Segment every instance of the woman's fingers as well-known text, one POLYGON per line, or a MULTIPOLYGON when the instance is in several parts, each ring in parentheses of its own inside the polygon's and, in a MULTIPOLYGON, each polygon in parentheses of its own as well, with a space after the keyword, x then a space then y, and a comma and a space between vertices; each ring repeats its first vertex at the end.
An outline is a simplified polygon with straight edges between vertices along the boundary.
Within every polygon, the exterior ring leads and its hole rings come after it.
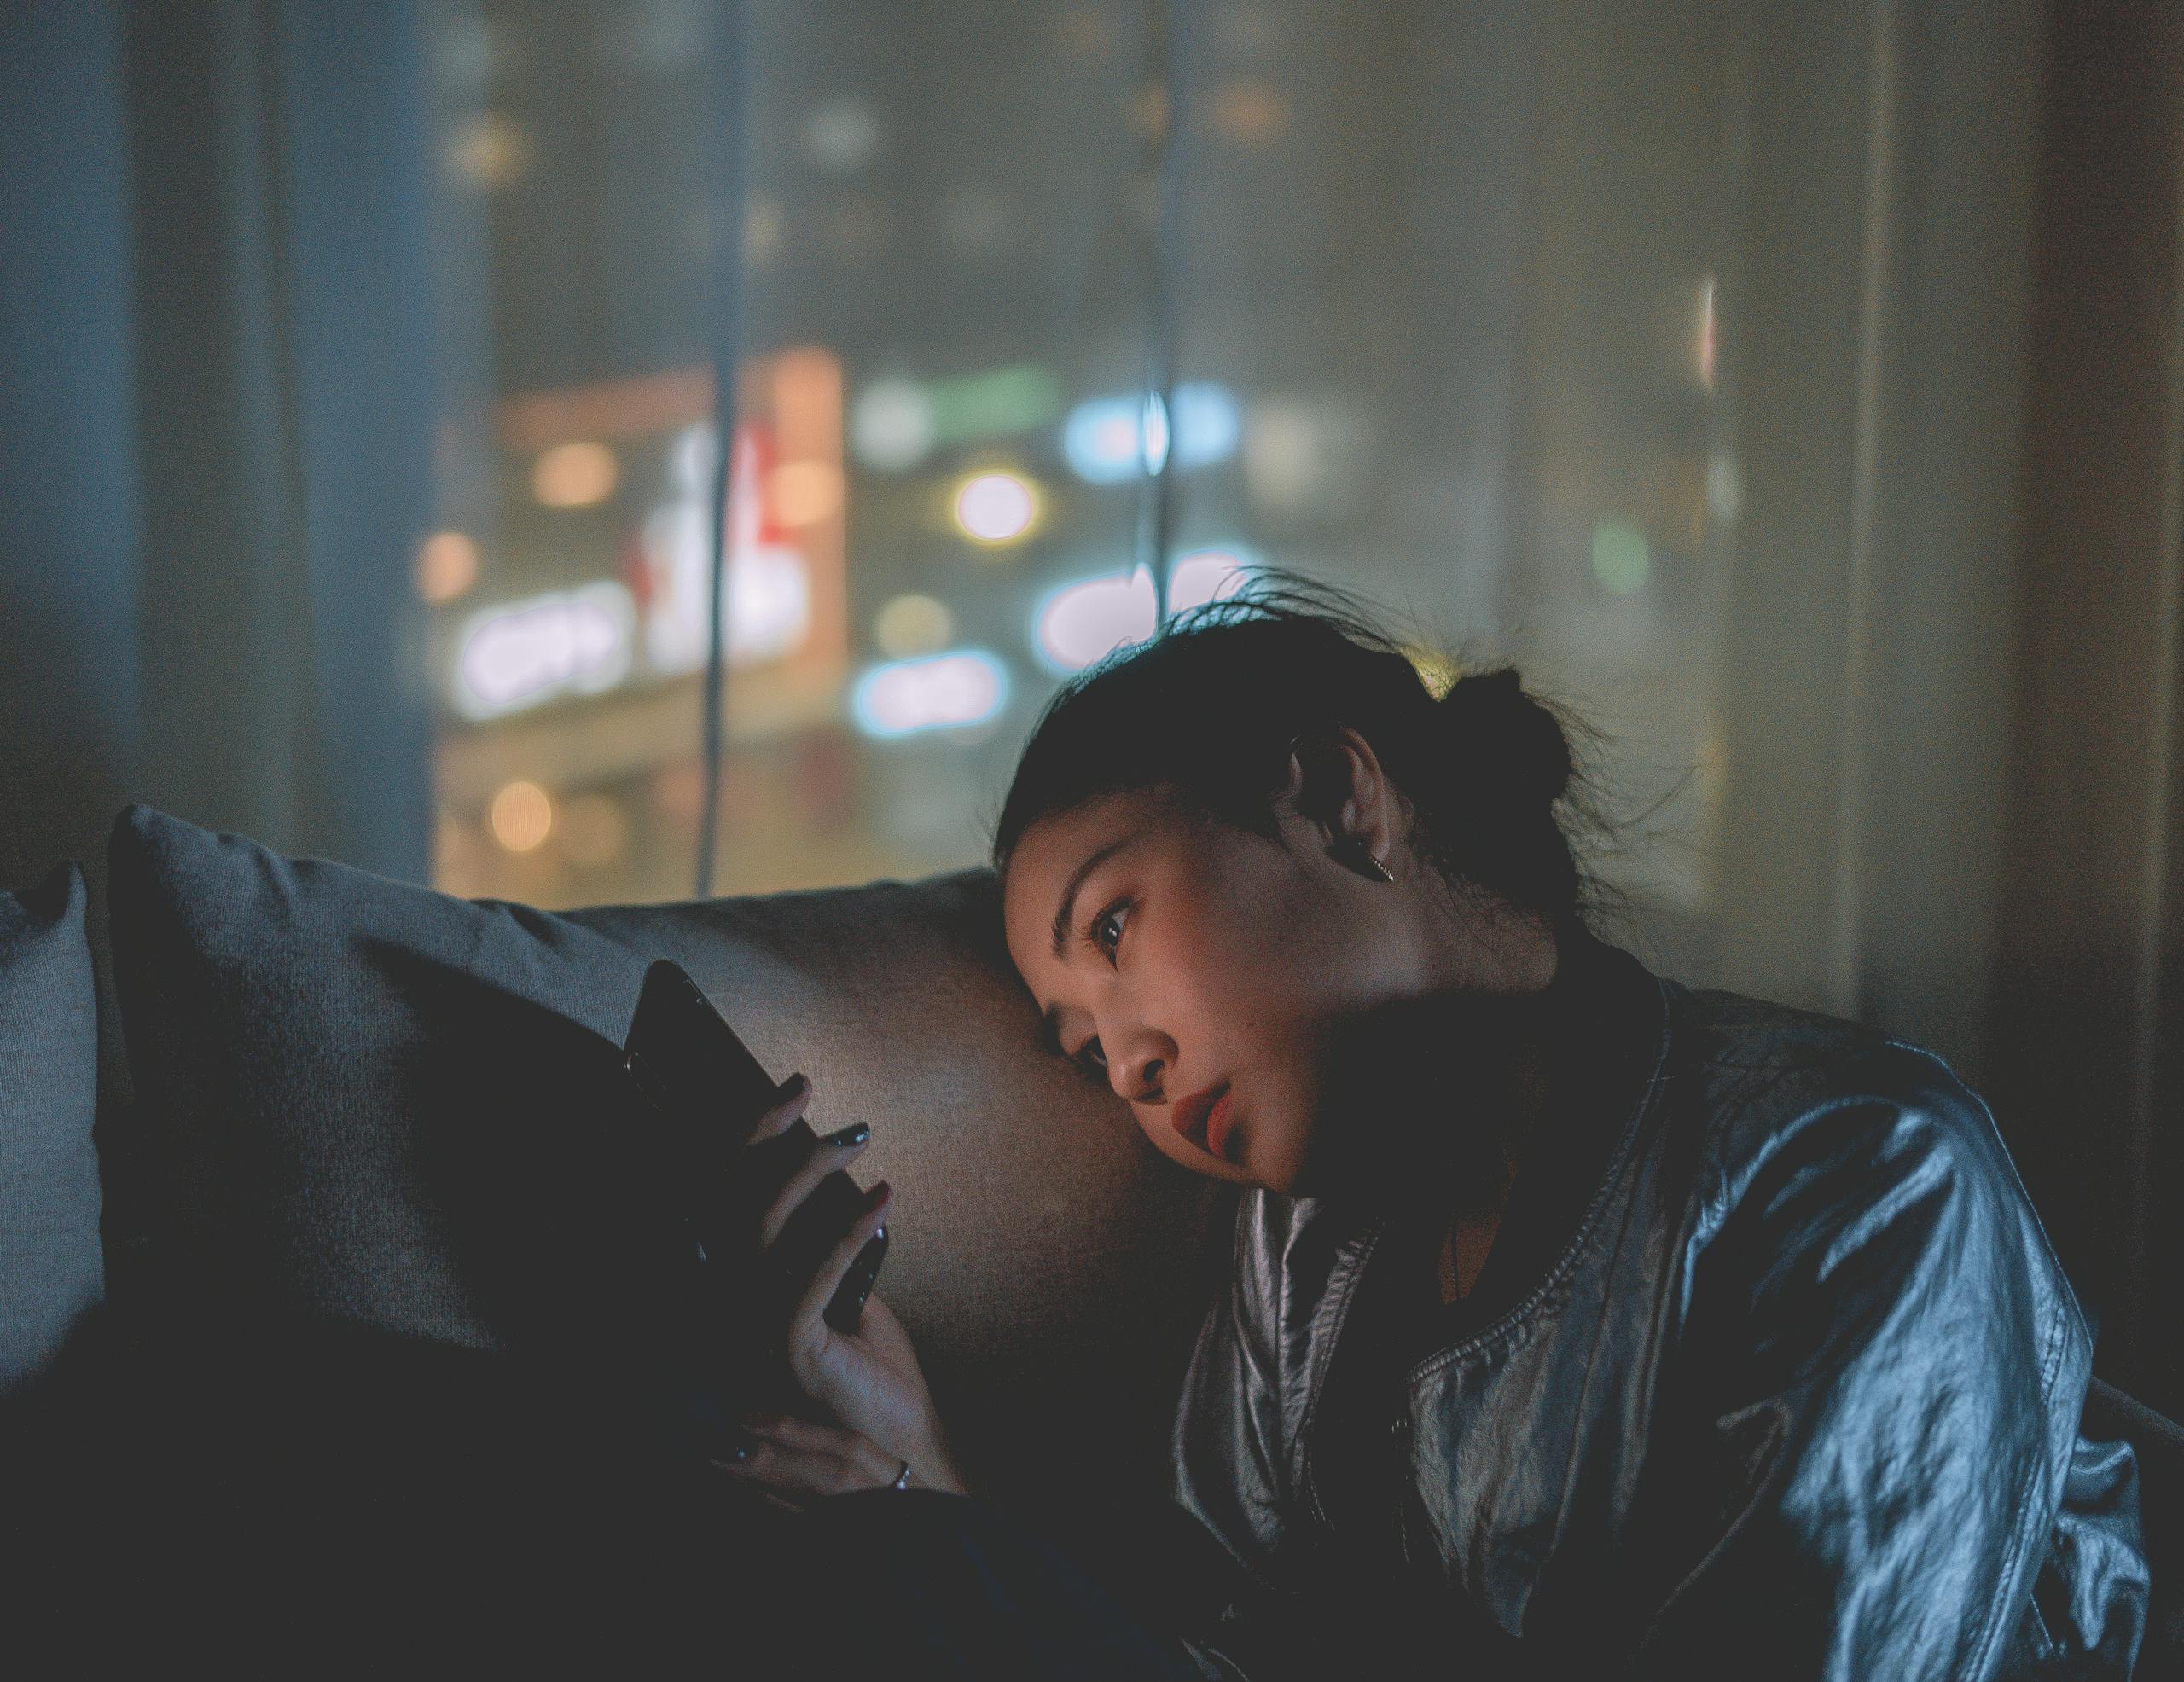
POLYGON ((748 1138, 752 1145, 782 1134, 802 1116, 810 1101, 812 1088, 808 1077, 799 1071, 782 1083, 780 1098, 761 1114, 748 1138))
POLYGON ((772 1247, 790 1218, 828 1173, 847 1167, 867 1147, 871 1138, 869 1128, 860 1124, 841 1134, 821 1137, 790 1174, 786 1184, 777 1192, 761 1219, 759 1239, 761 1249, 772 1247))
POLYGON ((756 1443, 741 1460, 714 1459, 714 1465, 728 1474, 749 1480, 793 1499, 808 1499, 892 1484, 902 1463, 859 1432, 790 1416, 779 1416, 748 1427, 756 1443))
POLYGON ((726 1190, 729 1225, 753 1251, 761 1247, 760 1231, 775 1201, 793 1177, 804 1168, 816 1147, 815 1134, 802 1116, 812 1093, 808 1078, 799 1073, 782 1083, 782 1096, 758 1116, 726 1190))
POLYGON ((890 1184, 883 1179, 867 1192, 865 1207, 826 1257, 796 1302, 790 1316, 787 1343, 791 1353, 816 1348, 829 1333, 822 1318, 823 1311, 865 1244, 882 1228, 892 1197, 890 1184))

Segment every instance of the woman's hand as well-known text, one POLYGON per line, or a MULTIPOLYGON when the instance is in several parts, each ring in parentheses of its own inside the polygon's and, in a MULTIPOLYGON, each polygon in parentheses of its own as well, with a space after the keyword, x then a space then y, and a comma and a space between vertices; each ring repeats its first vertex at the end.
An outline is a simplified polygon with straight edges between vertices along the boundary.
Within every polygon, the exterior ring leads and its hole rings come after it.
MULTIPOLYGON (((844 1334, 826 1323, 823 1311, 864 1245, 882 1230, 891 1202, 890 1188, 881 1180, 788 1308, 781 1341, 798 1388, 831 1416, 832 1424, 769 1415, 740 1422, 762 1441, 736 1471, 809 1497, 844 1488, 891 1484, 907 1459, 913 1484, 967 1494, 907 1332, 877 1295, 867 1298, 857 1331, 844 1334)), ((800 1135, 802 1155, 758 1216, 756 1240, 764 1262, 771 1262, 789 1222, 827 1174, 849 1166, 869 1144, 869 1129, 856 1128, 819 1140, 800 1121, 812 1093, 809 1080, 794 1075, 752 1131, 752 1151, 799 1151, 799 1144, 784 1135, 800 1135)))
POLYGON ((747 1416, 741 1423, 749 1443, 712 1462, 719 1470, 756 1484, 770 1504, 798 1512, 809 1502, 829 1495, 894 1485, 906 1459, 911 1464, 905 1488, 931 1488, 967 1496, 971 1492, 947 1453, 944 1443, 938 1443, 924 1458, 884 1447, 857 1430, 787 1414, 770 1413, 747 1416))

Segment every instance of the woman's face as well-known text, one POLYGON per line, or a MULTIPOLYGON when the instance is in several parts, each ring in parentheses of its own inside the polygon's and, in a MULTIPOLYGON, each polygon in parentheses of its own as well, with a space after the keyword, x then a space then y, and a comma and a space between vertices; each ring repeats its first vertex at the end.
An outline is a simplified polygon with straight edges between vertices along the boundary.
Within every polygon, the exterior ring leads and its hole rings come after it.
MULTIPOLYGON (((1368 1093, 1333 1087, 1346 1068, 1344 1029, 1377 1006, 1414 997, 1432 983, 1444 953, 1432 950, 1415 888, 1368 877, 1330 852, 1328 828, 1278 801, 1275 815, 1283 844, 1178 810, 1150 792, 1115 795, 1031 825, 1013 852, 1004 887, 1004 931, 1012 958, 1044 1013, 1059 1050, 1129 1101, 1139 1126, 1162 1152, 1199 1174, 1304 1196, 1321 1185, 1327 1117, 1368 1093), (1189 1100, 1221 1095, 1211 1116, 1189 1100)), ((1342 808, 1345 831, 1359 834, 1376 857, 1389 857, 1394 810, 1374 769, 1360 795, 1342 808)))

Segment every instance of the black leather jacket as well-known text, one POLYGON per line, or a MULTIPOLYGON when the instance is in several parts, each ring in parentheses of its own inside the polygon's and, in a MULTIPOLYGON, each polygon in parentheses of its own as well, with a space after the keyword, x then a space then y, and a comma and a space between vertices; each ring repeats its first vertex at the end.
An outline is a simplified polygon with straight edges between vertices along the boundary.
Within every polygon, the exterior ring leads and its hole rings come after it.
POLYGON ((1235 1575, 1187 1636, 1204 1673, 1223 1678, 1380 1675, 1955 1679, 2128 1676, 2143 1631, 2147 1581, 2131 1448, 2079 1436, 2092 1337, 1984 1103, 1933 1053, 1853 1023, 1659 979, 1628 954, 1581 934, 1566 942, 1554 989, 1571 1092, 1527 1157, 1473 1306, 1442 1304, 1431 1261, 1443 1227, 1376 1206, 1246 1190, 1238 1206, 1232 1275, 1201 1326, 1174 1426, 1174 1494, 1225 1547, 1235 1575))

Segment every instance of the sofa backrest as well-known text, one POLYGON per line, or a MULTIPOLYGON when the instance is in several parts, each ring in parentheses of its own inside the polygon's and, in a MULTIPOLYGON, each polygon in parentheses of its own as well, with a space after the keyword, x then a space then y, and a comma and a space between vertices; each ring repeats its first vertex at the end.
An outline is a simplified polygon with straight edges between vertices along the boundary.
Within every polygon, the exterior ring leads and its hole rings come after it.
POLYGON ((1157 1475, 1177 1378, 1224 1254, 1230 1196, 1170 1163, 1138 1134, 1123 1105, 1037 1047, 1036 1011, 1005 957, 994 875, 985 869, 829 890, 561 913, 456 899, 318 861, 294 861, 139 807, 117 821, 109 853, 112 978, 128 1076, 102 1124, 112 1296, 163 1314, 199 1292, 272 1316, 330 1319, 479 1348, 508 1346, 546 1327, 584 1281, 556 1260, 582 1251, 591 1197, 612 1197, 613 1140, 556 1111, 616 1057, 648 964, 665 956, 686 967, 773 1075, 809 1074, 813 1126, 868 1120, 875 1137, 854 1173, 897 1188, 880 1294, 906 1323, 972 1476, 991 1487, 1062 1493, 1157 1475), (524 1250, 480 1222, 497 1200, 537 1214, 524 1250))

